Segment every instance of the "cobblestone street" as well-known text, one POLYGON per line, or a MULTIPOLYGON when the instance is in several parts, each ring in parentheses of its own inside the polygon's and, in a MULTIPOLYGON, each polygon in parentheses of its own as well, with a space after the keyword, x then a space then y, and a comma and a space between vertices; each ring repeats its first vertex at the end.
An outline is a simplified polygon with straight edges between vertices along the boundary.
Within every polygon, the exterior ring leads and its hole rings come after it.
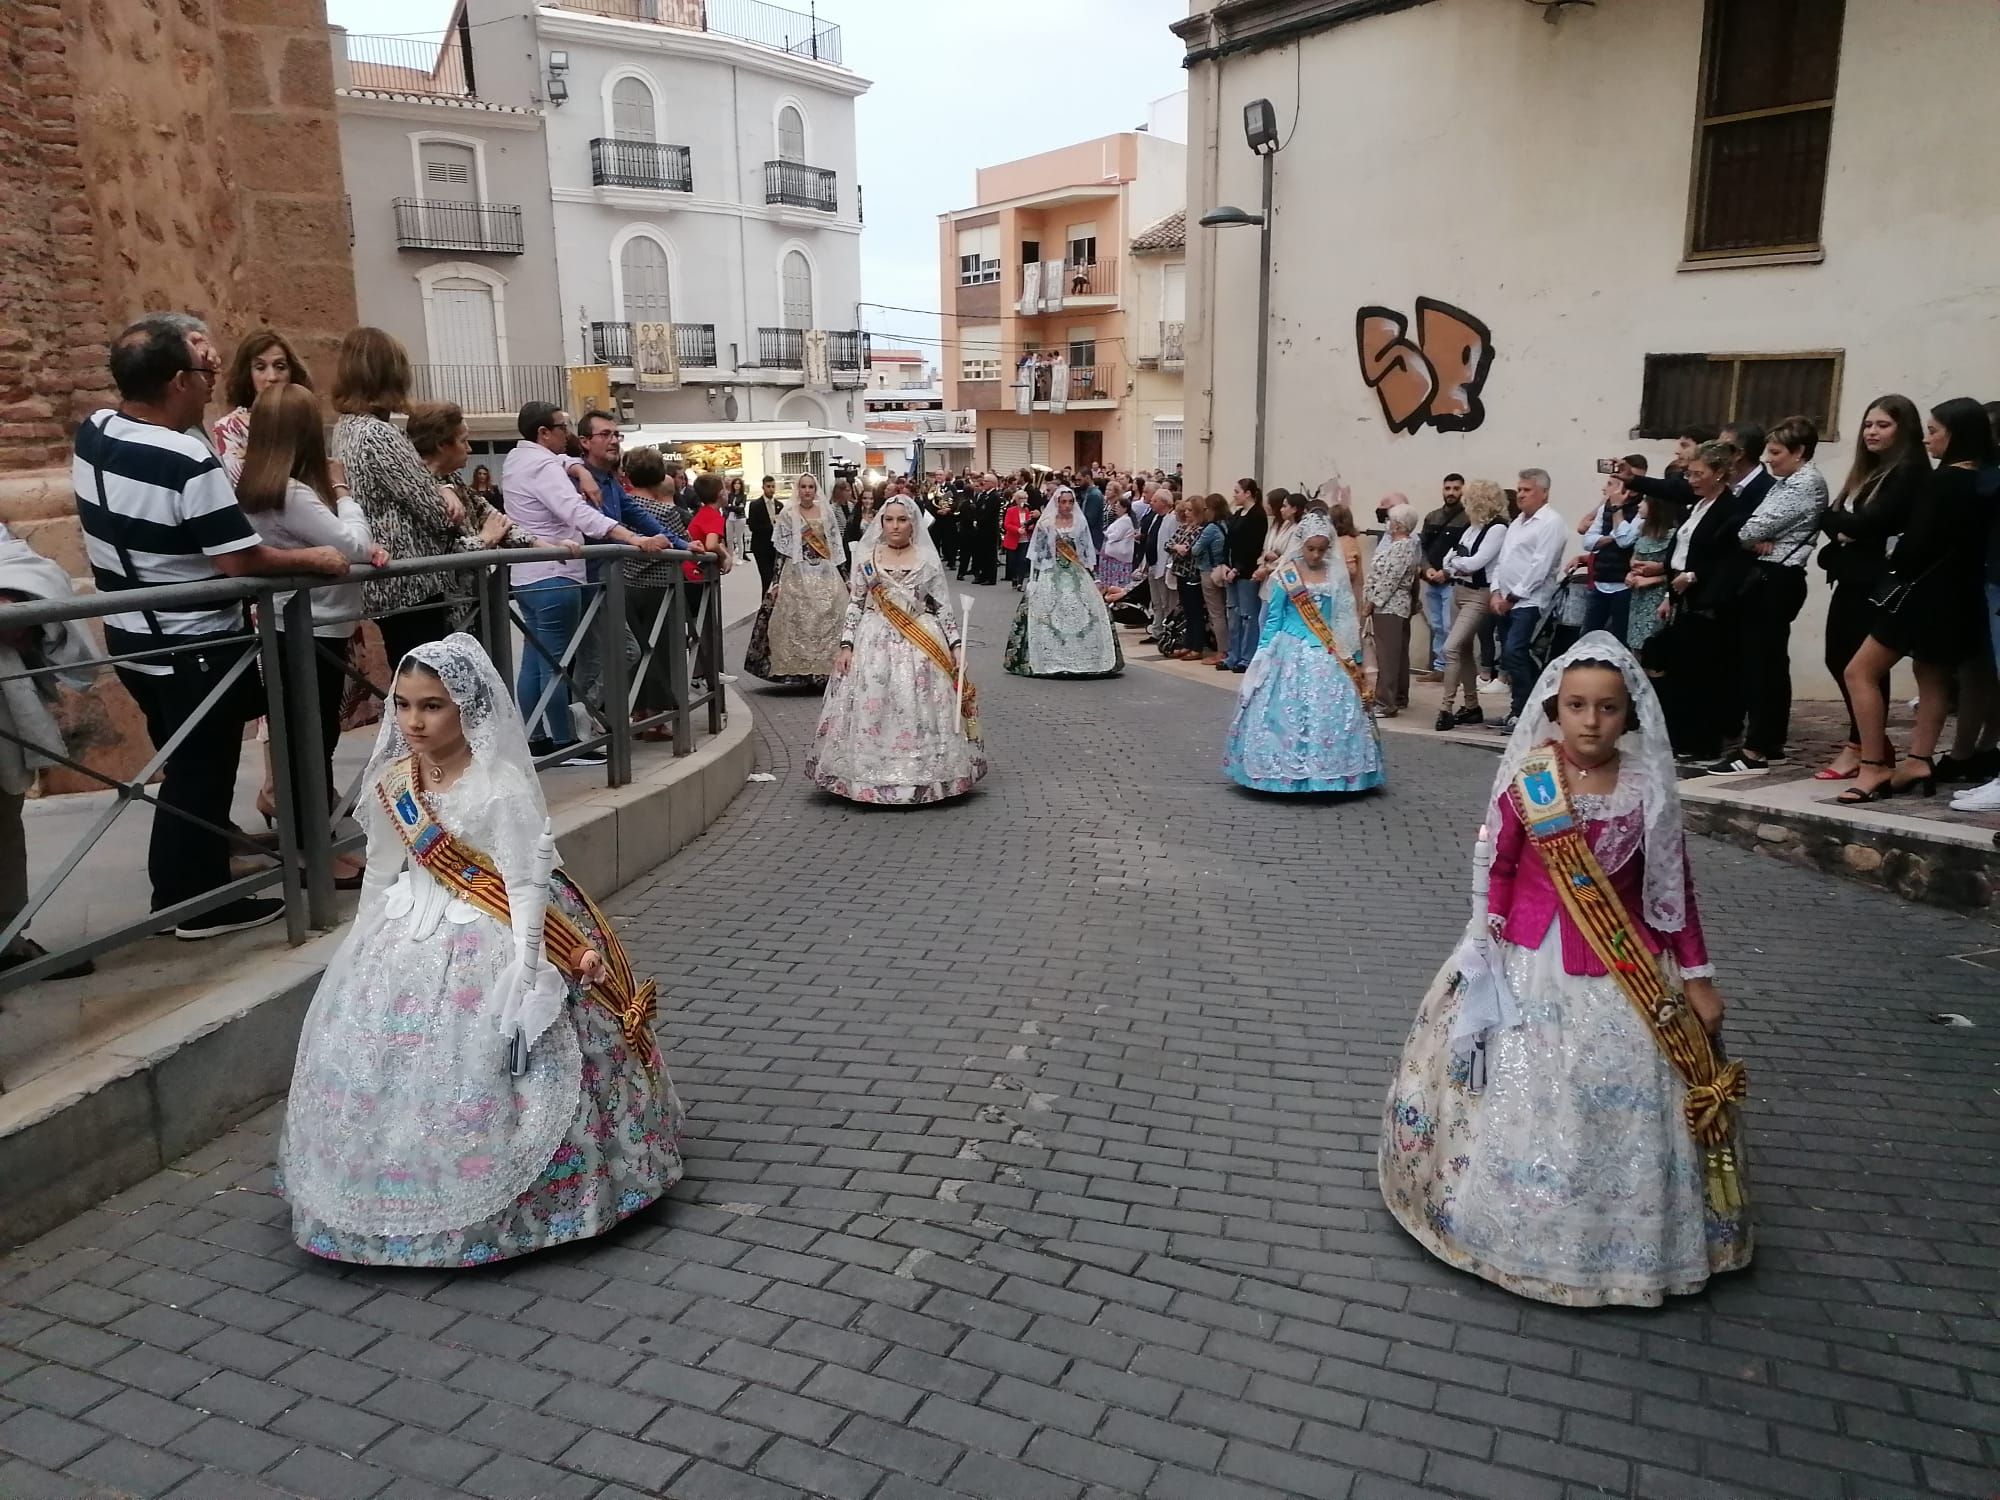
POLYGON ((709 834, 610 903, 638 963, 661 977, 663 1041, 689 1114, 688 1180, 615 1236, 485 1271, 450 1274, 340 1270, 295 1250, 269 1179, 276 1110, 0 1263, 0 1498, 633 1500, 920 1500, 1241 1500, 1439 1497, 1865 1500, 2000 1493, 2000 931, 1714 844, 1696 845, 1697 883, 1752 1095, 1747 1115, 1760 1243, 1754 1268, 1658 1312, 1574 1312, 1527 1303, 1434 1263, 1392 1224, 1375 1189, 1374 1156, 1385 1083, 1420 994, 1464 921, 1467 847, 1495 762, 1478 749, 1393 737, 1387 793, 1344 804, 1257 799, 1216 772, 1230 696, 1135 664, 1113 682, 1017 681, 998 666, 1011 591, 981 589, 974 626, 993 773, 969 802, 869 812, 818 795, 799 774, 819 699, 738 683, 756 714, 761 772, 709 834))

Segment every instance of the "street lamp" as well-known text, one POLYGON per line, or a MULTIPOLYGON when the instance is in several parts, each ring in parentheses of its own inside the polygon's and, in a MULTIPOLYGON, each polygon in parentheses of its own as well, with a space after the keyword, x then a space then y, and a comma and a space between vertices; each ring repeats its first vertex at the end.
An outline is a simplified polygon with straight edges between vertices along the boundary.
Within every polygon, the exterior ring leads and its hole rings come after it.
POLYGON ((1260 229, 1260 270, 1252 473, 1261 485, 1265 480, 1265 414, 1268 364, 1274 168, 1275 156, 1283 144, 1277 137, 1274 110, 1269 100, 1259 98, 1244 107, 1245 142, 1261 160, 1262 211, 1254 214, 1230 205, 1219 206, 1202 215, 1197 224, 1208 228, 1256 226, 1260 229))

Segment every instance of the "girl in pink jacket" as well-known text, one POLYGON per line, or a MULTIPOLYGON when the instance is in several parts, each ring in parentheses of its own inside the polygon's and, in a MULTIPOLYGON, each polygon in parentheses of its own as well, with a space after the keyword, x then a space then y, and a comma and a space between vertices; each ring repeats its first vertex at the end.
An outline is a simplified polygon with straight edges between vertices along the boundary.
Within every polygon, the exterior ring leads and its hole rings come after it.
POLYGON ((1649 681, 1622 642, 1597 631, 1554 660, 1541 677, 1503 758, 1475 856, 1474 913, 1464 939, 1423 999, 1388 1095, 1379 1159, 1383 1198, 1406 1230, 1436 1257, 1524 1296, 1571 1306, 1654 1305, 1749 1263, 1752 1244, 1736 1111, 1746 1079, 1718 1042, 1723 1015, 1688 870, 1672 753, 1663 716, 1649 681))

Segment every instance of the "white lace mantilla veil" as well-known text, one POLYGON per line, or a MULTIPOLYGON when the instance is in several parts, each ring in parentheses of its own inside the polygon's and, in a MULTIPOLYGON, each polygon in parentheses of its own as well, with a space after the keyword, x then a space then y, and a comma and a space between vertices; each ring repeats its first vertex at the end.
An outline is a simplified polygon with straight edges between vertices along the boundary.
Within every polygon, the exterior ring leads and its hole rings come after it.
POLYGON ((1543 709, 1557 694, 1564 671, 1581 663, 1601 663, 1620 671, 1633 707, 1633 721, 1620 745, 1619 787, 1610 800, 1612 814, 1592 849, 1608 874, 1622 867, 1642 844, 1645 858, 1642 919, 1657 932, 1680 932, 1686 921, 1686 849, 1672 748, 1664 714, 1652 684, 1626 645, 1607 632, 1594 630, 1549 663, 1535 685, 1500 761, 1488 807, 1507 796, 1528 754, 1538 746, 1560 740, 1560 727, 1543 709))
MULTIPOLYGON (((814 519, 820 521, 830 556, 819 566, 836 568, 846 561, 843 516, 819 487, 814 479, 814 519)), ((800 560, 803 556, 802 534, 808 519, 801 514, 795 495, 795 503, 785 507, 774 522, 773 547, 778 554, 790 560, 800 560)))
POLYGON ((882 520, 892 507, 900 507, 907 511, 914 523, 910 547, 919 557, 916 582, 924 583, 935 573, 938 581, 934 584, 936 598, 941 605, 946 603, 941 556, 926 524, 921 506, 909 496, 897 495, 886 499, 875 512, 856 547, 855 556, 872 561, 876 550, 882 539, 882 520))
MULTIPOLYGON (((406 998, 394 993, 397 977, 369 949, 390 919, 408 919, 418 968, 447 963, 456 930, 485 917, 414 868, 375 792, 383 772, 411 752, 392 709, 384 715, 356 811, 368 829, 368 869, 355 922, 322 979, 303 1030, 288 1116, 287 1193, 334 1228, 386 1236, 440 1232, 479 1222, 507 1206, 543 1169, 574 1114, 581 1060, 573 1034, 556 1027, 546 1045, 532 1047, 528 1074, 508 1078, 507 1039, 517 1023, 534 1042, 561 1012, 568 987, 539 948, 528 965, 526 922, 518 914, 507 956, 468 1008, 456 994, 414 995, 431 1014, 419 1050, 385 1049, 381 1037, 406 998), (495 1170, 476 1180, 460 1180, 455 1163, 482 1154, 495 1160, 495 1170), (387 1207, 377 1177, 393 1168, 405 1183, 400 1200, 387 1207), (473 1101, 511 1095, 513 1110, 480 1112, 473 1101), (373 1106, 382 1097, 396 1097, 403 1108, 392 1118, 373 1106)), ((473 762, 443 797, 455 819, 484 831, 474 839, 507 881, 511 905, 519 910, 548 816, 519 715, 483 646, 460 632, 412 650, 396 668, 419 664, 438 677, 458 709, 473 762)), ((440 966, 417 983, 444 982, 440 966)))
POLYGON ((1067 486, 1057 486, 1050 493, 1037 521, 1034 536, 1039 539, 1045 532, 1049 537, 1049 556, 1054 558, 1053 545, 1055 536, 1060 533, 1069 537, 1077 552, 1079 560, 1087 571, 1095 569, 1097 553, 1087 520, 1073 490, 1067 486), (1060 498, 1066 494, 1072 499, 1072 522, 1064 527, 1059 520, 1058 513, 1060 498))

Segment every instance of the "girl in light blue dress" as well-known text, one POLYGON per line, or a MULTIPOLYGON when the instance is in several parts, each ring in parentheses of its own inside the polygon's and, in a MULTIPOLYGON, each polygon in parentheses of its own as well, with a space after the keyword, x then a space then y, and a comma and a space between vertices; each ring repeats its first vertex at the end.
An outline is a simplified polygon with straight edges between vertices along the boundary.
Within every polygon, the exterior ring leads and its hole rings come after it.
POLYGON ((1334 532, 1330 518, 1313 512, 1300 523, 1292 538, 1292 550, 1273 571, 1273 588, 1257 651, 1243 682, 1222 768, 1235 781, 1254 790, 1279 793, 1359 792, 1381 786, 1385 780, 1381 747, 1371 712, 1360 621, 1353 586, 1344 568, 1329 565, 1334 532))

